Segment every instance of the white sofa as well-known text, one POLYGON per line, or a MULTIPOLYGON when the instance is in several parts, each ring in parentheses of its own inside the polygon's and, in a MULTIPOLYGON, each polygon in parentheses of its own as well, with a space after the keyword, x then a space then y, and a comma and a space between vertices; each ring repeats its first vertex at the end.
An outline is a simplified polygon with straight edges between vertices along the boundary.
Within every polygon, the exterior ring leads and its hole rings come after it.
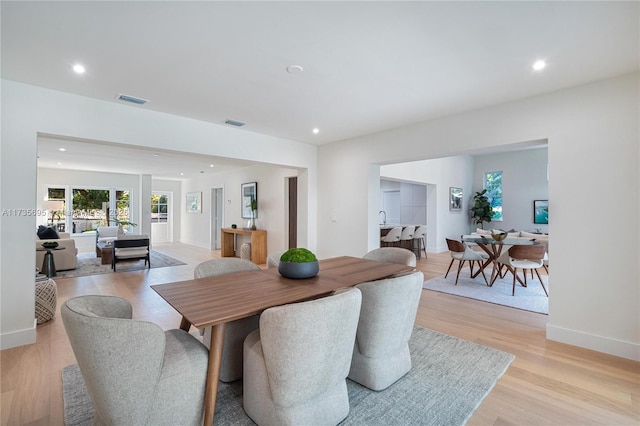
MULTIPOLYGON (((69 233, 59 233, 60 239, 39 239, 36 237, 35 245, 36 249, 41 249, 44 242, 57 242, 59 248, 64 248, 64 250, 52 250, 55 266, 57 271, 76 269, 77 265, 77 258, 78 250, 76 247, 75 241, 71 238, 69 233)), ((36 250, 36 268, 41 269, 46 251, 46 250, 36 250)))

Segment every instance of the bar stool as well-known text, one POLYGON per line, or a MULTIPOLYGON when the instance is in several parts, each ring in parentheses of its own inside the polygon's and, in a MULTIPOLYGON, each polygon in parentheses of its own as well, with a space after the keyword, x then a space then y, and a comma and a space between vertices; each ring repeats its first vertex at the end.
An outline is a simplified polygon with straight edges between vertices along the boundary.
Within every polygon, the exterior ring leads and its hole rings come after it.
POLYGON ((427 227, 424 225, 419 225, 413 235, 414 251, 416 253, 416 243, 417 245, 417 252, 416 254, 419 259, 421 256, 421 251, 424 250, 425 254, 425 258, 427 257, 426 246, 426 237, 427 227))
POLYGON ((406 226, 402 231, 400 239, 400 247, 402 247, 413 251, 413 238, 416 227, 412 225, 413 226, 406 226))

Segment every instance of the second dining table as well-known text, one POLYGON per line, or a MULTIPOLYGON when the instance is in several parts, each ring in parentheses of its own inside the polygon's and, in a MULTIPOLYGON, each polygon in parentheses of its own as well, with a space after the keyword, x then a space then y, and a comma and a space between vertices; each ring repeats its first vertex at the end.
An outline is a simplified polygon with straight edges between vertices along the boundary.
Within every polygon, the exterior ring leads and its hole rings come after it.
MULTIPOLYGON (((498 260, 502 253, 504 246, 523 245, 534 245, 541 244, 532 239, 520 238, 506 238, 501 241, 496 240, 490 237, 471 235, 462 235, 461 240, 466 243, 475 243, 485 252, 490 256, 481 266, 480 269, 473 274, 471 278, 474 278, 489 265, 493 265, 492 274, 489 283, 490 288, 495 282, 500 275, 498 260)), ((526 285, 515 273, 509 265, 505 265, 514 275, 521 284, 526 287, 526 285)))
POLYGON ((313 299, 329 295, 337 289, 351 287, 364 282, 372 281, 413 272, 415 268, 404 265, 370 260, 346 256, 320 260, 320 271, 316 277, 305 279, 288 279, 281 276, 275 268, 263 270, 247 271, 150 286, 182 316, 180 328, 188 332, 191 325, 199 329, 211 327, 211 339, 205 396, 204 425, 213 424, 226 323, 258 314, 271 307, 313 299))

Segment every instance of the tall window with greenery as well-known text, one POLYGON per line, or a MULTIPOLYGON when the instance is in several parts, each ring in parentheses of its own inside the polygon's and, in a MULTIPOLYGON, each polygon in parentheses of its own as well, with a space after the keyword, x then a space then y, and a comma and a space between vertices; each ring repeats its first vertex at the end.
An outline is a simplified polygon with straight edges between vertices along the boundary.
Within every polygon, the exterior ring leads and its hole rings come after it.
POLYGON ((485 173, 484 183, 484 187, 486 190, 486 194, 493 209, 492 221, 503 221, 503 212, 502 208, 503 204, 502 191, 502 171, 496 171, 494 172, 489 172, 485 173))
POLYGON ((109 206, 110 192, 108 189, 90 189, 72 188, 73 232, 84 232, 94 230, 103 223, 106 225, 107 219, 107 207, 109 206))
POLYGON ((168 196, 161 194, 153 194, 151 198, 151 223, 166 223, 168 220, 168 196))

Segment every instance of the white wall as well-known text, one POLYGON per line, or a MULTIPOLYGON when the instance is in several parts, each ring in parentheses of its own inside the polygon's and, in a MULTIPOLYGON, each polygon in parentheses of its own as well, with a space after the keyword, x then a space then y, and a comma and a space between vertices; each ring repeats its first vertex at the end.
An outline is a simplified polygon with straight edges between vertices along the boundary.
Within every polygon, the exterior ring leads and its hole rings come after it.
POLYGON ((469 222, 468 209, 469 211, 468 196, 472 189, 473 160, 471 156, 462 155, 451 157, 380 166, 380 172, 381 176, 431 184, 435 190, 435 194, 429 197, 428 205, 429 209, 427 235, 427 251, 434 252, 447 251, 446 238, 460 239, 460 235, 468 233, 469 222), (449 210, 449 187, 463 188, 463 203, 462 210, 456 211, 449 210))
MULTIPOLYGON (((247 226, 248 220, 241 217, 241 184, 251 182, 257 182, 258 204, 258 216, 255 221, 257 228, 267 230, 267 248, 268 252, 283 250, 287 247, 285 213, 285 208, 287 201, 285 197, 285 181, 287 177, 297 176, 299 171, 289 168, 262 165, 248 167, 228 172, 207 175, 183 182, 183 193, 194 191, 202 192, 203 197, 201 214, 186 213, 182 215, 181 226, 182 233, 181 242, 207 248, 211 246, 210 238, 211 214, 211 187, 222 187, 224 191, 223 227, 229 227, 234 223, 240 228, 247 226)), ((184 197, 182 197, 182 210, 186 210, 184 197)))
MULTIPOLYGON (((503 171, 503 221, 484 223, 484 229, 522 230, 532 232, 539 228, 542 232, 548 232, 549 226, 544 224, 533 224, 533 200, 548 200, 548 185, 547 174, 548 152, 547 148, 540 148, 521 151, 479 156, 475 157, 474 166, 473 193, 483 190, 484 172, 503 171)), ((475 229, 475 225, 471 228, 475 229)))
MULTIPOLYGON (((318 251, 321 257, 341 254, 362 255, 373 245, 378 229, 379 184, 380 172, 376 165, 405 162, 418 158, 441 158, 481 149, 527 141, 548 140, 549 178, 549 201, 553 209, 549 231, 553 236, 553 269, 547 335, 551 339, 633 359, 640 360, 640 287, 639 283, 640 233, 640 178, 638 164, 639 156, 640 74, 634 73, 549 94, 426 122, 351 140, 321 146, 318 152, 318 251), (594 232, 594 217, 589 212, 596 200, 598 206, 616 206, 600 209, 613 217, 621 232, 594 232), (586 257, 584 247, 592 249, 586 257), (355 216, 360 220, 346 220, 355 216)), ((458 186, 469 188, 463 180, 458 186)))
POLYGON ((0 216, 0 341, 1 349, 35 342, 34 295, 33 288, 25 284, 33 281, 33 268, 35 257, 32 235, 37 220, 26 212, 37 209, 36 182, 36 146, 38 134, 43 134, 226 157, 303 169, 300 187, 300 199, 304 201, 305 220, 299 224, 299 232, 304 235, 304 244, 312 250, 316 248, 317 174, 317 147, 310 145, 205 122, 151 111, 110 101, 103 101, 9 81, 1 80, 1 87, 0 210, 17 213, 0 216))

